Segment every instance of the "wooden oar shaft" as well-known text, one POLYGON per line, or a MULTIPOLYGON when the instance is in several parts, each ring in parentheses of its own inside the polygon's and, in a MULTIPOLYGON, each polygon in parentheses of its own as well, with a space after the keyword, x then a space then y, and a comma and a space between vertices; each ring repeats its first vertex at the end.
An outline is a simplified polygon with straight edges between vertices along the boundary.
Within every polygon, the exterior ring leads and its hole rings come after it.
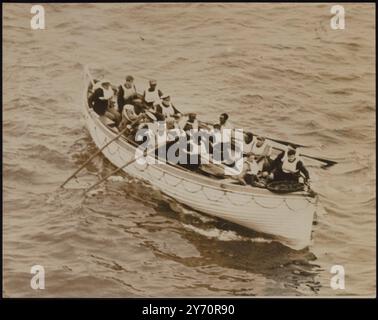
POLYGON ((111 176, 117 173, 121 170, 123 169, 134 162, 143 157, 147 157, 150 153, 155 152, 157 148, 161 147, 159 146, 151 150, 145 154, 144 153, 141 155, 129 161, 122 166, 117 168, 103 178, 87 189, 84 193, 85 194, 86 194, 94 188, 106 180, 111 176))
POLYGON ((303 154, 300 154, 301 157, 304 157, 316 160, 327 164, 327 166, 331 166, 337 164, 337 162, 332 160, 320 158, 307 155, 303 154))
MULTIPOLYGON (((320 162, 322 162, 327 164, 327 166, 331 166, 337 164, 337 162, 332 160, 316 157, 300 153, 299 152, 299 156, 316 160, 320 162)), ((273 147, 273 149, 281 151, 285 151, 284 149, 276 147, 273 147)))
MULTIPOLYGON (((108 142, 96 152, 85 161, 75 172, 62 183, 60 187, 64 187, 64 185, 74 177, 76 176, 78 172, 79 172, 94 158, 98 155, 107 147, 113 142, 123 135, 128 129, 128 127, 126 127, 112 139, 108 142)), ((139 120, 142 115, 140 115, 137 119, 130 124, 131 126, 135 124, 139 120)))
MULTIPOLYGON (((307 155, 303 154, 300 154, 300 156, 316 160, 320 162, 326 163, 328 167, 334 165, 338 163, 335 161, 321 158, 307 155)), ((291 146, 295 148, 306 148, 307 146, 302 145, 285 141, 274 139, 268 137, 264 137, 268 140, 270 140, 278 143, 284 145, 291 146)), ((274 149, 282 151, 286 151, 284 149, 276 147, 273 147, 274 149)), ((211 124, 212 123, 200 121, 208 125, 213 125, 211 124)), ((254 136, 259 136, 256 134, 251 132, 254 136)))
POLYGON ((282 144, 287 146, 291 146, 295 148, 299 148, 299 147, 303 148, 307 148, 308 146, 303 145, 295 143, 294 143, 287 141, 276 139, 271 138, 263 135, 260 135, 256 133, 250 132, 254 136, 264 136, 265 138, 265 139, 273 141, 277 143, 282 144))
MULTIPOLYGON (((286 141, 275 139, 268 137, 265 136, 266 139, 279 143, 284 145, 296 147, 295 148, 301 147, 302 148, 306 148, 307 146, 299 144, 286 141)), ((199 121, 207 125, 213 126, 214 124, 207 122, 203 121, 199 121)), ((250 131, 249 132, 254 136, 259 136, 259 135, 250 131)))
MULTIPOLYGON (((278 143, 283 145, 295 147, 293 148, 306 148, 307 146, 289 142, 281 140, 273 139, 268 137, 264 137, 267 139, 278 143)), ((299 154, 303 157, 304 157, 316 160, 320 162, 326 163, 328 167, 334 165, 338 163, 335 161, 307 155, 303 154, 299 154)), ((282 151, 286 151, 285 150, 277 147, 273 147, 274 149, 282 151)), ((198 121, 208 125, 214 125, 210 123, 208 123, 210 122, 198 121)), ((254 136, 259 136, 256 134, 251 132, 254 136)))
POLYGON ((284 145, 291 146, 295 148, 307 148, 307 146, 299 144, 294 143, 281 140, 269 138, 270 137, 266 137, 266 139, 279 143, 284 145))

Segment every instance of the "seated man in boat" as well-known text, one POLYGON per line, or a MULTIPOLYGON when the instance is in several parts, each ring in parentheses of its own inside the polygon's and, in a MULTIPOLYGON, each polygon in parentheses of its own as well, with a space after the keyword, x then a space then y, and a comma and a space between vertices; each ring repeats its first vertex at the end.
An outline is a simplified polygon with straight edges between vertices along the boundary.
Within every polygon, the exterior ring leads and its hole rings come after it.
POLYGON ((122 111, 122 119, 120 124, 119 125, 119 129, 121 130, 126 126, 132 123, 138 119, 139 115, 143 113, 142 109, 130 104, 125 104, 122 111))
POLYGON ((181 149, 181 150, 184 155, 184 157, 185 161, 181 161, 181 157, 180 160, 179 164, 186 168, 190 170, 195 171, 200 167, 202 161, 201 160, 201 147, 203 147, 201 141, 200 137, 196 137, 192 136, 189 134, 187 134, 187 143, 185 148, 181 149))
POLYGON ((126 104, 135 106, 138 110, 142 109, 143 103, 143 96, 137 93, 137 92, 136 88, 134 84, 134 80, 133 76, 128 75, 125 79, 125 83, 120 85, 118 89, 117 96, 117 100, 118 110, 121 114, 122 113, 124 105, 127 105, 126 104))
POLYGON ((220 128, 219 124, 215 124, 212 131, 203 130, 198 132, 200 139, 200 163, 199 170, 207 175, 214 177, 223 179, 231 174, 230 171, 235 171, 231 169, 235 164, 235 159, 227 157, 223 151, 222 146, 220 128))
POLYGON ((186 138, 186 134, 179 128, 176 122, 173 118, 169 118, 164 121, 159 121, 157 125, 157 143, 159 143, 160 147, 156 149, 156 155, 158 155, 159 159, 164 161, 169 162, 176 164, 180 144, 179 143, 180 138, 186 138), (178 148, 176 147, 170 151, 170 147, 175 144, 177 144, 178 148))
POLYGON ((248 185, 261 188, 266 188, 268 182, 272 180, 273 175, 269 175, 268 172, 261 172, 259 165, 256 160, 256 156, 250 153, 244 157, 243 166, 241 173, 228 176, 230 178, 237 181, 240 185, 248 185))
MULTIPOLYGON (((107 114, 107 105, 102 104, 98 103, 95 102, 96 97, 94 99, 94 103, 95 103, 93 109, 94 107, 95 112, 99 115, 99 119, 103 124, 116 133, 120 132, 119 131, 116 124, 107 114)), ((106 101, 104 100, 98 100, 101 101, 106 101)))
POLYGON ((198 130, 199 126, 196 113, 189 113, 188 115, 188 119, 185 123, 182 128, 184 131, 197 130, 198 130))
POLYGON ((219 150, 217 149, 216 149, 219 142, 220 136, 221 138, 220 125, 215 123, 209 132, 209 152, 212 156, 214 152, 214 149, 219 150))
POLYGON ((110 81, 106 80, 102 80, 94 85, 93 90, 94 90, 93 94, 89 97, 89 106, 92 107, 95 112, 100 116, 105 116, 114 122, 117 127, 121 119, 120 115, 115 108, 112 99, 114 96, 114 92, 111 86, 110 81))
POLYGON ((289 181, 293 181, 301 183, 309 183, 309 173, 302 161, 294 149, 291 148, 279 154, 273 162, 272 167, 273 179, 276 181, 284 180, 289 181), (305 178, 303 180, 302 174, 305 178))
POLYGON ((251 153, 249 153, 249 154, 245 159, 242 173, 238 176, 236 176, 236 178, 241 184, 245 185, 249 185, 257 187, 265 187, 265 184, 263 180, 261 180, 262 176, 262 172, 260 170, 259 165, 256 160, 256 156, 251 153))
POLYGON ((223 141, 224 136, 222 135, 221 126, 220 124, 214 124, 212 129, 209 133, 209 151, 212 156, 216 161, 220 162, 225 165, 232 166, 234 165, 234 161, 231 148, 232 148, 230 140, 227 141, 228 137, 227 134, 225 137, 226 141, 223 141))
POLYGON ((161 101, 160 103, 156 105, 156 113, 161 114, 164 118, 165 119, 171 119, 169 118, 177 119, 181 117, 182 115, 175 107, 172 103, 169 95, 164 95, 161 97, 161 101))
POLYGON ((160 98, 161 98, 163 94, 161 90, 157 88, 157 84, 156 80, 150 80, 149 83, 149 88, 146 89, 143 94, 143 101, 146 107, 151 110, 155 111, 155 105, 160 103, 160 98))
POLYGON ((229 115, 226 113, 222 113, 219 118, 219 124, 221 128, 221 130, 224 129, 228 129, 232 130, 234 128, 232 124, 230 123, 229 119, 229 115))
POLYGON ((131 138, 137 142, 138 144, 142 144, 145 140, 140 138, 143 136, 147 137, 154 140, 156 131, 157 119, 154 114, 148 111, 145 111, 144 116, 136 123, 132 126, 128 123, 130 135, 129 138, 131 138))
POLYGON ((250 152, 256 156, 256 160, 259 165, 260 171, 265 172, 266 172, 270 169, 272 160, 271 160, 270 156, 272 152, 272 148, 268 141, 263 137, 261 136, 257 136, 255 141, 252 145, 251 150, 250 152))
POLYGON ((254 137, 252 133, 250 132, 246 132, 244 133, 243 148, 243 153, 246 157, 247 156, 251 154, 252 154, 252 147, 255 141, 254 142, 254 137))
MULTIPOLYGON (((222 141, 220 146, 222 155, 222 160, 229 159, 231 158, 231 151, 234 146, 234 142, 233 131, 234 130, 233 126, 229 121, 229 115, 226 113, 222 113, 219 118, 219 123, 214 125, 214 127, 216 126, 220 130, 222 137, 222 141)), ((230 165, 233 162, 231 161, 230 165)))
POLYGON ((104 114, 106 111, 108 107, 109 102, 108 100, 112 97, 113 93, 113 91, 109 88, 110 82, 106 81, 108 80, 102 80, 104 81, 99 81, 93 85, 93 92, 90 96, 88 101, 89 103, 89 107, 93 108, 94 111, 99 115, 104 114))

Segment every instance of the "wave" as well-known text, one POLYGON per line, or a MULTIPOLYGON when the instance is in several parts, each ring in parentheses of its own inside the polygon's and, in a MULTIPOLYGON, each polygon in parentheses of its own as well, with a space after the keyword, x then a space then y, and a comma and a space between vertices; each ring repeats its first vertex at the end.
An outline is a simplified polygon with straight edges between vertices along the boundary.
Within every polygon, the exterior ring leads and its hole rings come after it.
POLYGON ((354 112, 357 113, 371 113, 376 111, 376 109, 375 105, 371 104, 369 103, 371 102, 364 102, 364 101, 357 104, 353 107, 354 112))
POLYGON ((3 168, 3 172, 4 180, 7 181, 22 181, 33 182, 38 180, 36 179, 40 178, 40 176, 35 170, 27 169, 15 164, 4 164, 3 168))
POLYGON ((58 151, 51 149, 44 145, 37 144, 32 146, 23 148, 19 148, 19 152, 21 152, 26 157, 30 159, 34 159, 41 160, 59 168, 65 169, 66 168, 71 168, 70 164, 68 163, 66 155, 58 151))
POLYGON ((204 229, 198 228, 192 225, 182 224, 184 227, 186 229, 197 233, 208 238, 214 238, 220 241, 247 241, 257 243, 270 243, 274 240, 270 239, 266 239, 262 237, 250 238, 244 236, 238 235, 235 231, 216 229, 218 228, 204 229))

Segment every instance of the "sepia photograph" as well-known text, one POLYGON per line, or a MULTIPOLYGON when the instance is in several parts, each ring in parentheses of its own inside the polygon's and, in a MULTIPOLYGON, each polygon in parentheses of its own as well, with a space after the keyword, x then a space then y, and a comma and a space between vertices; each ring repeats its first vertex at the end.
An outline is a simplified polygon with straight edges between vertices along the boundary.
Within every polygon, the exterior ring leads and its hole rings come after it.
MULTIPOLYGON (((3 138, 2 298, 376 298, 376 32, 374 3, 124 3, 2 3, 3 88, 2 125, 3 138)), ((142 315, 213 314, 231 315, 235 312, 233 304, 207 305, 202 310, 195 306, 185 310, 157 308, 153 303, 142 308, 142 315)))

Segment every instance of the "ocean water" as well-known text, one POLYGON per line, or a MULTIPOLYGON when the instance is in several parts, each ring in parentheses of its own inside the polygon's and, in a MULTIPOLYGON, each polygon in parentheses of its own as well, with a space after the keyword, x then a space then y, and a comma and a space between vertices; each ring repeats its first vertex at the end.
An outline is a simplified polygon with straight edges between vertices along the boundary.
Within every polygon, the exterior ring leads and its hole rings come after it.
POLYGON ((375 148, 375 8, 373 4, 345 4, 346 30, 330 29, 330 4, 151 4, 45 4, 46 30, 30 30, 30 4, 3 4, 3 294, 7 297, 94 297, 219 296, 370 296, 375 294, 376 247, 375 148), (337 165, 326 170, 316 167, 310 168, 314 189, 319 193, 323 209, 313 229, 313 243, 307 250, 295 251, 229 224, 185 208, 143 183, 129 178, 122 182, 109 182, 103 192, 95 197, 84 197, 79 186, 96 181, 98 173, 114 169, 105 158, 99 157, 83 170, 78 180, 63 190, 57 187, 96 150, 80 115, 83 90, 83 66, 88 64, 117 85, 129 74, 134 75, 138 89, 146 85, 148 79, 155 78, 163 91, 171 95, 176 106, 185 112, 194 111, 204 120, 216 120, 221 112, 228 112, 234 123, 245 128, 251 128, 272 137, 308 145, 310 153, 338 161, 337 165), (330 286, 332 265, 342 265, 345 269, 345 290, 333 290, 330 286), (44 290, 32 290, 30 268, 34 265, 43 265, 46 277, 44 290))

